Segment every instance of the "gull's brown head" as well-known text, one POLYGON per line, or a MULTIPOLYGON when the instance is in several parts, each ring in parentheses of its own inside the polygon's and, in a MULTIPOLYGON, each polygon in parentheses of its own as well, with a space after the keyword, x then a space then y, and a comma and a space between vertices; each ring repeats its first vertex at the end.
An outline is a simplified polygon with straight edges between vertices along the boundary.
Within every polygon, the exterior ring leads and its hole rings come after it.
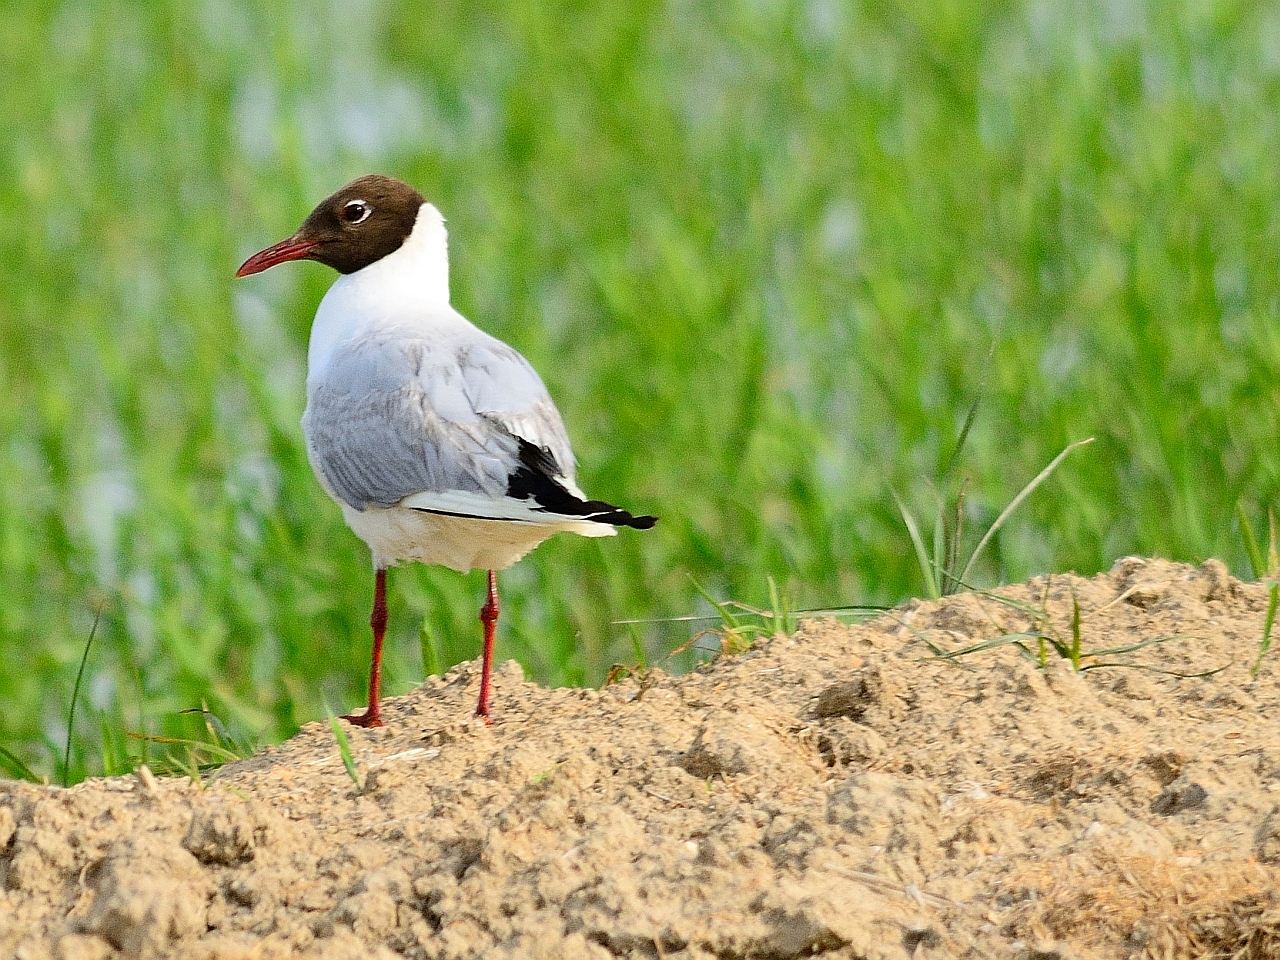
POLYGON ((400 248, 412 231, 424 199, 414 188, 396 179, 377 175, 370 175, 356 179, 321 202, 292 236, 251 256, 237 271, 236 277, 249 276, 286 261, 309 259, 325 264, 344 274, 353 273, 377 261, 400 248))

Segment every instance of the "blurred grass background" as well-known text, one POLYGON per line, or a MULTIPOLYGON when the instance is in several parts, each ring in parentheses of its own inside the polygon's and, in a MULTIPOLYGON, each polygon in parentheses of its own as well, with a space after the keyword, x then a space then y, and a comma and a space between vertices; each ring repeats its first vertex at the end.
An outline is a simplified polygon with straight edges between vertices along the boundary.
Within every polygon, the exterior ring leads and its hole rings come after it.
MULTIPOLYGON (((359 173, 385 172, 413 182, 446 213, 452 234, 454 305, 531 358, 566 415, 589 493, 663 518, 656 530, 602 542, 554 539, 504 576, 499 658, 515 656, 544 683, 596 683, 640 641, 652 658, 689 637, 687 623, 624 627, 612 621, 707 612, 692 578, 716 596, 767 605, 769 575, 802 607, 894 602, 921 591, 920 572, 888 485, 925 510, 968 408, 986 385, 961 472, 969 478, 966 529, 978 530, 1070 440, 1099 438, 1070 459, 1000 534, 977 579, 988 584, 1061 568, 1093 573, 1128 552, 1195 560, 1214 554, 1247 573, 1234 505, 1258 519, 1280 496, 1280 10, 1265 2, 880 0, 722 3, 463 3, 39 2, 6 6, 0 151, 0 705, 0 747, 57 777, 73 680, 96 610, 103 610, 72 743, 71 776, 124 769, 142 747, 126 733, 186 735, 203 701, 241 738, 280 739, 325 710, 361 704, 368 658, 369 557, 309 473, 300 434, 307 327, 332 273, 312 263, 233 283, 241 259, 291 232, 319 199, 359 173)), ((446 665, 478 654, 482 577, 413 567, 393 571, 387 692, 402 693, 422 677, 418 629, 425 617, 446 665)))

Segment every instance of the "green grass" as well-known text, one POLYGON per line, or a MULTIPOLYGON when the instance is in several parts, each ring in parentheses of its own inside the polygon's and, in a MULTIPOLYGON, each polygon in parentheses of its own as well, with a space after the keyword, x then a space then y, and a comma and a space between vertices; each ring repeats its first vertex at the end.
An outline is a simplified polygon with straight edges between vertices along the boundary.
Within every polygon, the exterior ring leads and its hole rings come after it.
POLYGON ((1268 510, 1267 541, 1267 553, 1263 554, 1248 517, 1243 508, 1237 507, 1237 516, 1246 553, 1255 577, 1260 580, 1269 581, 1267 610, 1256 657, 1250 669, 1250 680, 1256 680, 1264 658, 1271 645, 1273 631, 1280 602, 1280 548, 1278 544, 1276 514, 1274 509, 1268 510))
MULTIPOLYGON (((600 683, 614 662, 656 661, 689 638, 688 624, 662 618, 713 612, 696 590, 770 611, 769 577, 795 609, 890 603, 922 591, 921 571, 891 490, 924 516, 976 395, 983 398, 952 479, 965 484, 963 530, 986 531, 1028 480, 1071 442, 1098 438, 1064 462, 988 543, 967 579, 981 586, 1049 570, 1097 571, 1128 552, 1247 566, 1235 504, 1255 523, 1280 495, 1280 13, 1263 4, 1053 3, 506 4, 478 14, 469 3, 264 4, 19 2, 6 7, 0 197, 0 744, 4 769, 60 777, 76 671, 97 609, 103 610, 75 715, 66 775, 128 770, 158 738, 204 740, 203 702, 238 742, 275 739, 363 696, 372 579, 367 555, 309 473, 299 431, 308 322, 331 274, 315 264, 232 282, 241 258, 292 231, 318 199, 358 173, 383 171, 415 182, 450 219, 455 305, 531 358, 566 414, 587 492, 663 518, 655 530, 603 542, 559 538, 504 575, 499 649, 545 683, 600 683)), ((422 676, 424 651, 444 666, 478 654, 482 576, 406 567, 392 572, 386 691, 400 694, 422 676)))
MULTIPOLYGON (((954 650, 944 650, 920 631, 904 623, 931 651, 935 660, 957 661, 1010 645, 1043 671, 1051 661, 1050 653, 1068 662, 1073 670, 1079 673, 1101 668, 1142 670, 1182 679, 1208 677, 1226 670, 1230 664, 1190 674, 1121 659, 1102 659, 1120 657, 1151 647, 1175 641, 1192 640, 1196 638, 1181 635, 1159 636, 1116 647, 1098 648, 1084 645, 1084 621, 1087 615, 1083 615, 1073 587, 1071 618, 1065 632, 1056 625, 1048 610, 1047 601, 1053 576, 1046 578, 1040 604, 1035 605, 1005 597, 990 591, 979 591, 984 598, 1023 615, 1032 622, 1028 631, 1001 634, 954 650)), ((1101 609, 1119 601, 1113 600, 1101 609)))
POLYGON ((339 719, 326 706, 326 713, 329 725, 338 747, 345 771, 357 790, 361 790, 361 784, 350 743, 346 733, 339 719))

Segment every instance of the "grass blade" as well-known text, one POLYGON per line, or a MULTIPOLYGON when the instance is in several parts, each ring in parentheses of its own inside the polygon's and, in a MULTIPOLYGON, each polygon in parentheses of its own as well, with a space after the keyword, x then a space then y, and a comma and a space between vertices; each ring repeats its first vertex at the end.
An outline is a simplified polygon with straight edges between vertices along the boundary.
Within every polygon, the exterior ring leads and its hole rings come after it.
POLYGON ((1117 655, 1138 651, 1147 647, 1164 643, 1175 640, 1198 639, 1194 636, 1185 634, 1176 634, 1167 636, 1158 637, 1123 646, 1103 649, 1091 652, 1090 656, 1096 657, 1100 656, 1117 655))
POLYGON ((1220 667, 1194 673, 1185 673, 1159 668, 1144 664, 1117 662, 1103 662, 1094 664, 1086 664, 1081 672, 1104 668, 1120 668, 1140 670, 1180 679, 1202 679, 1221 673, 1233 664, 1230 662, 1220 667))
POLYGON ((925 633, 891 611, 886 611, 885 615, 913 634, 916 638, 926 645, 934 655, 933 659, 943 659, 946 651, 929 639, 925 633))
POLYGON ((1241 536, 1252 571, 1254 580, 1262 579, 1267 573, 1267 564, 1253 530, 1242 503, 1236 502, 1236 514, 1241 536))
MULTIPOLYGON (((200 714, 207 737, 207 747, 212 751, 221 751, 232 754, 237 759, 247 759, 257 751, 254 742, 235 739, 224 723, 208 706, 207 701, 202 701, 201 707, 179 711, 180 715, 200 714)), ((192 743, 201 743, 193 739, 192 743)))
POLYGON ((1274 577, 1280 575, 1280 551, 1277 544, 1277 522, 1274 508, 1269 508, 1268 512, 1269 528, 1269 544, 1267 562, 1267 576, 1274 577))
POLYGON ((956 497, 950 537, 943 568, 943 575, 946 579, 943 589, 948 594, 958 592, 960 582, 955 575, 956 566, 963 535, 963 523, 964 505, 969 478, 965 478, 961 483, 956 497))
POLYGON ((329 723, 338 745, 340 754, 345 770, 357 789, 361 787, 349 740, 338 719, 326 708, 329 723))
POLYGON ((734 616, 727 604, 715 600, 705 588, 696 580, 690 577, 691 582, 697 591, 711 604, 727 627, 736 631, 740 625, 738 618, 734 616))
MULTIPOLYGON (((196 765, 203 769, 217 766, 245 758, 238 753, 215 743, 187 738, 140 734, 130 731, 126 736, 146 743, 179 746, 185 749, 189 759, 200 753, 208 754, 209 759, 196 765)), ((167 759, 174 760, 171 753, 167 759)))
POLYGON ((1269 600, 1262 638, 1259 645, 1258 655, 1250 671, 1250 680, 1256 680, 1263 658, 1269 649, 1273 629, 1277 613, 1277 608, 1280 604, 1280 583, 1273 583, 1270 588, 1269 595, 1269 600))
POLYGON ((937 600, 940 596, 932 565, 916 521, 894 489, 890 486, 890 491, 900 511, 915 549, 917 556, 925 581, 926 591, 930 599, 937 600))
POLYGON ((440 676, 442 672, 438 650, 433 631, 429 621, 424 617, 420 626, 419 637, 424 676, 440 676))
POLYGON ((936 506, 934 521, 933 552, 930 568, 934 573, 937 583, 939 594, 944 594, 948 593, 946 575, 946 562, 948 550, 948 541, 946 525, 946 516, 947 512, 944 497, 936 486, 930 484, 933 490, 936 506))
POLYGON ((91 647, 95 637, 101 618, 103 609, 101 604, 96 611, 94 620, 84 648, 73 688, 73 693, 69 707, 62 779, 64 788, 69 786, 70 772, 70 757, 73 735, 75 712, 78 698, 91 647))
POLYGON ((1021 633, 1007 634, 971 645, 958 650, 940 653, 935 659, 947 660, 1000 647, 1005 645, 1022 643, 1032 640, 1042 641, 1046 639, 1041 633, 1021 633))
POLYGON ((1047 618, 1044 610, 1023 601, 997 594, 992 591, 973 587, 963 580, 957 580, 958 585, 966 589, 972 590, 982 597, 1016 612, 1020 613, 1034 620, 1042 620, 1047 618))
POLYGON ((1095 440, 1091 437, 1070 444, 1031 481, 1019 493, 1005 508, 987 531, 975 549, 960 576, 960 581, 967 581, 969 573, 985 547, 1012 514, 1021 504, 1061 463, 1072 451, 1095 440))
POLYGON ((1069 651, 1069 658, 1074 670, 1079 672, 1080 668, 1081 648, 1081 642, 1080 609, 1074 588, 1072 588, 1072 616, 1071 625, 1072 639, 1069 651))
MULTIPOLYGON (((858 604, 842 605, 792 609, 785 610, 789 621, 797 617, 813 617, 827 615, 840 615, 873 617, 895 608, 888 605, 858 604)), ((707 615, 685 615, 668 617, 632 618, 610 621, 612 626, 687 623, 703 622, 722 619, 718 613, 707 615)))
POLYGON ((781 633, 789 633, 788 624, 789 616, 783 602, 774 577, 770 573, 767 577, 769 590, 771 610, 769 619, 772 619, 772 631, 774 635, 781 633))
POLYGON ((18 757, 6 748, 0 745, 0 765, 11 777, 33 783, 40 784, 45 782, 36 774, 18 757))
POLYGON ((875 617, 895 608, 887 605, 854 604, 852 605, 807 608, 803 608, 790 611, 791 617, 830 615, 841 615, 875 617))
POLYGON ((642 671, 648 670, 648 663, 645 648, 638 631, 633 626, 630 632, 630 638, 632 642, 633 652, 635 656, 637 668, 642 671))
MULTIPOLYGON (((979 383, 978 393, 968 411, 960 433, 955 446, 942 473, 942 477, 944 481, 950 476, 961 454, 975 420, 986 389, 986 378, 984 365, 984 374, 979 383)), ((988 365, 994 350, 994 345, 987 358, 988 365)))

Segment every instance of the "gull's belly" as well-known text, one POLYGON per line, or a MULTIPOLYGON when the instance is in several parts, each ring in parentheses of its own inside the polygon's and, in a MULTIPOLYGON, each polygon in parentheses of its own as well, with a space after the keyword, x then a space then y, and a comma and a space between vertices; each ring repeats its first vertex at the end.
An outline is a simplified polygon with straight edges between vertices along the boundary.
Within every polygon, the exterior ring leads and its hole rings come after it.
POLYGON ((559 532, 572 532, 586 536, 607 536, 617 533, 612 525, 587 521, 570 521, 542 524, 517 521, 479 519, 437 514, 395 506, 388 508, 371 507, 359 512, 344 503, 340 503, 347 525, 371 548, 375 567, 384 567, 408 560, 441 565, 462 572, 478 569, 503 569, 512 565, 540 543, 559 532))

